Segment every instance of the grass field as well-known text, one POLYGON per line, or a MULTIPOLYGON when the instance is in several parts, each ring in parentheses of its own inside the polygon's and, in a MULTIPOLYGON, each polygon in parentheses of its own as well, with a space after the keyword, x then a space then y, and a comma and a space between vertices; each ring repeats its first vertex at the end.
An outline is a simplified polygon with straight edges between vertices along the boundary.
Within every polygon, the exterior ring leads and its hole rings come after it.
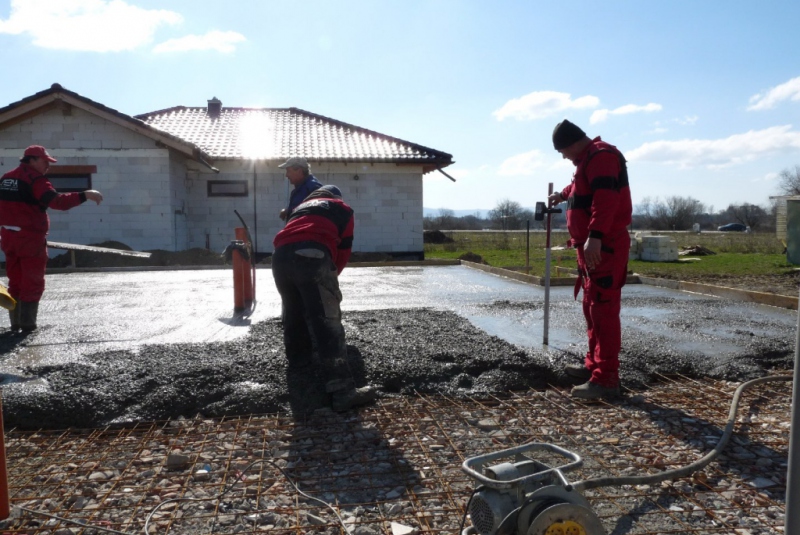
MULTIPOLYGON (((630 262, 629 270, 645 275, 684 279, 690 279, 711 275, 748 276, 773 275, 784 275, 792 271, 795 266, 787 263, 782 244, 773 233, 703 233, 672 232, 657 234, 672 236, 676 241, 679 248, 700 245, 717 253, 716 255, 704 256, 695 262, 646 262, 635 260, 630 262)), ((425 258, 455 259, 468 252, 479 255, 490 265, 524 271, 526 264, 526 248, 529 252, 529 273, 542 276, 545 268, 545 244, 546 236, 544 232, 531 232, 527 237, 524 231, 462 231, 444 233, 454 242, 443 244, 425 244, 425 258), (529 238, 530 244, 528 250, 526 243, 529 238)), ((575 266, 576 252, 570 249, 562 250, 551 250, 551 265, 571 268, 575 266)), ((568 238, 566 231, 557 231, 552 233, 551 241, 552 247, 564 246, 568 238)))

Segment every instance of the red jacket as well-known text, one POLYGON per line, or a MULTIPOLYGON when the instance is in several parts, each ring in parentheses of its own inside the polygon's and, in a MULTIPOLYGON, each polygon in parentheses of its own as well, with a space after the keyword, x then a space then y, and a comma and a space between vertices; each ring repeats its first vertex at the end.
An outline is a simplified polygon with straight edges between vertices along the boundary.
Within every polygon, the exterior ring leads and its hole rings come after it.
POLYGON ((631 223, 632 205, 625 158, 618 149, 596 137, 586 148, 579 157, 572 183, 561 191, 561 197, 567 201, 567 225, 574 246, 578 247, 583 245, 589 237, 600 238, 621 232, 631 223))
POLYGON ((23 230, 46 234, 49 230, 49 218, 46 211, 49 208, 60 210, 68 210, 85 202, 86 198, 85 193, 58 193, 47 178, 28 164, 23 163, 18 167, 0 177, 0 225, 19 227, 23 230))
POLYGON ((350 258, 353 239, 354 222, 352 209, 340 199, 326 198, 314 198, 303 202, 293 210, 284 228, 278 232, 274 239, 273 244, 276 249, 281 246, 302 241, 312 241, 326 246, 337 269, 340 274, 350 258))

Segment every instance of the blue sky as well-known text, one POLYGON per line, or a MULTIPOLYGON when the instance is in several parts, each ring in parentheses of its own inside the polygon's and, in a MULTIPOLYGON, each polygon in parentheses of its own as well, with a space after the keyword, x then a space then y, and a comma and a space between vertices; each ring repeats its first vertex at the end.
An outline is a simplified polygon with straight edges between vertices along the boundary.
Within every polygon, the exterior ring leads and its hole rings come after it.
POLYGON ((764 203, 777 192, 777 173, 800 164, 800 37, 800 2, 784 0, 765 2, 629 1, 573 2, 434 0, 238 1, 172 0, 0 0, 1 107, 47 88, 54 83, 130 115, 179 105, 202 106, 214 95, 230 106, 296 107, 454 154, 455 164, 446 171, 458 179, 455 184, 437 172, 425 176, 424 206, 457 210, 491 209, 504 198, 529 206, 545 198, 549 181, 559 189, 570 181, 573 166, 551 149, 552 126, 565 117, 622 149, 628 158, 634 204, 646 197, 690 196, 720 211, 732 203, 764 203))

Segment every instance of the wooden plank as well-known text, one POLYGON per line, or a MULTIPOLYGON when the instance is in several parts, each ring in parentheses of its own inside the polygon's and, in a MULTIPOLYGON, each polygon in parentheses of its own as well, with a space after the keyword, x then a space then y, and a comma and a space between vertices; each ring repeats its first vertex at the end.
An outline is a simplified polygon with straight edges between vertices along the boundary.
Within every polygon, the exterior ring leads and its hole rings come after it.
POLYGON ((152 253, 146 252, 123 250, 108 248, 59 242, 53 242, 48 240, 47 243, 48 248, 61 249, 72 251, 82 251, 111 254, 136 257, 147 258, 151 257, 152 253))

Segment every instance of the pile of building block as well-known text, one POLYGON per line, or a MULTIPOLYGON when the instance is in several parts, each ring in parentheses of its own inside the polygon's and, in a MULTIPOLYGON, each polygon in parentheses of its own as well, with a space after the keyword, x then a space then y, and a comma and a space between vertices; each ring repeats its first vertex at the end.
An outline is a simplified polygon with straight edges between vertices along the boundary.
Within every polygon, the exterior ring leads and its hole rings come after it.
POLYGON ((663 262, 673 262, 678 261, 678 249, 677 242, 672 238, 668 236, 642 236, 638 235, 632 240, 629 259, 639 259, 644 261, 663 262))

